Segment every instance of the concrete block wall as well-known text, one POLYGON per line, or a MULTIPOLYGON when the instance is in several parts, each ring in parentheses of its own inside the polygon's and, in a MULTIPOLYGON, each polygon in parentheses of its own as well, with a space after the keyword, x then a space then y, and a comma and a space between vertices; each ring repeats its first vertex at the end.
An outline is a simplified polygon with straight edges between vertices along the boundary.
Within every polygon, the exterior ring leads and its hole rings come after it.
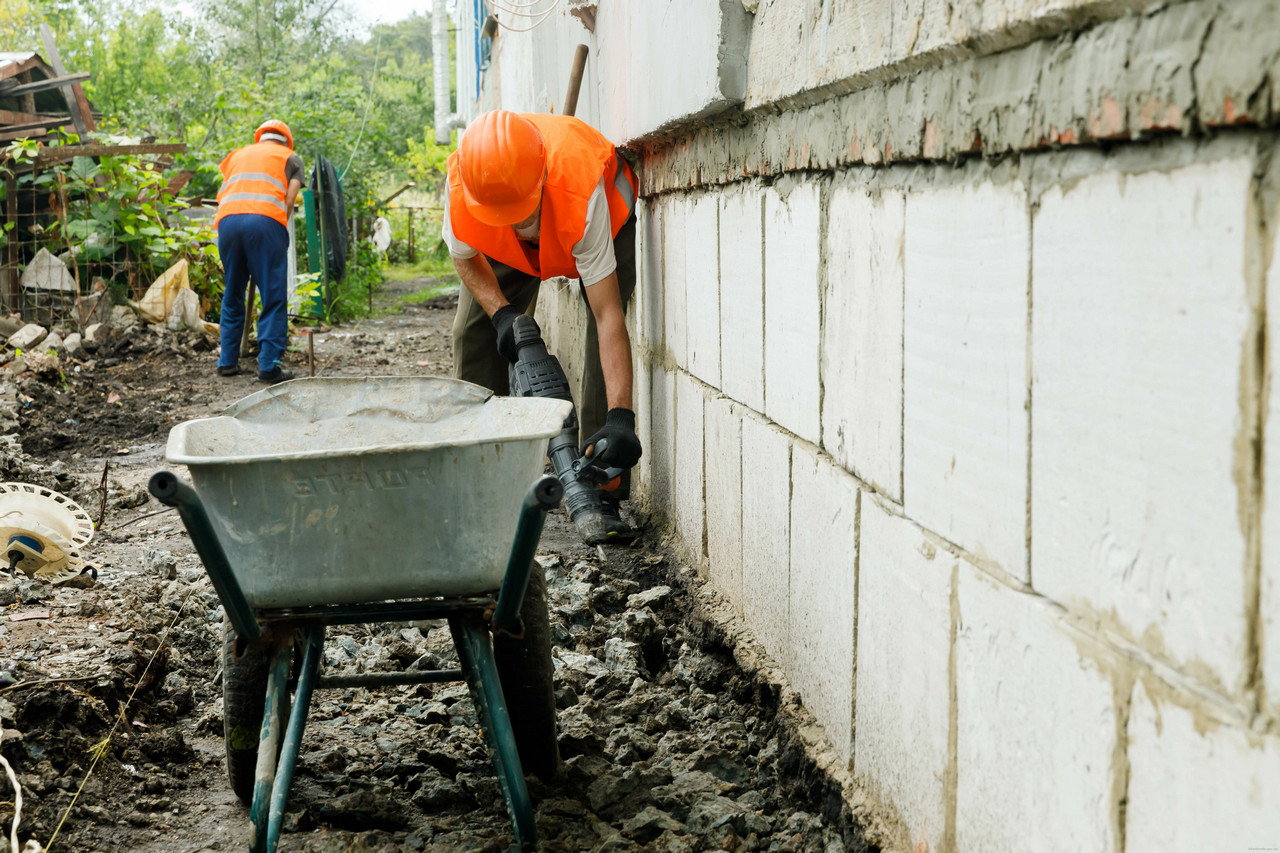
MULTIPOLYGON (((1271 107, 1280 0, 1159 5, 1118 2, 958 2, 953 10, 901 0, 853 4, 759 0, 750 27, 744 106, 702 107, 612 133, 641 154, 640 280, 630 313, 641 439, 638 501, 780 667, 823 732, 848 787, 872 807, 883 849, 909 851, 1109 851, 1244 849, 1280 845, 1280 457, 1278 453, 1280 334, 1280 158, 1275 157, 1280 111, 1271 107)), ((582 305, 561 294, 539 304, 557 346, 573 347, 582 305)), ((641 71, 656 50, 665 76, 685 60, 635 32, 641 71)), ((601 0, 594 44, 621 37, 605 25, 628 4, 601 0)), ((615 94, 610 109, 636 117, 615 94)))
POLYGON ((1187 837, 1241 840, 1280 832, 1272 757, 1280 747, 1272 682, 1277 571, 1276 529, 1259 499, 1278 464, 1257 455, 1272 387, 1262 365, 1274 239, 1261 201, 1274 180, 1269 137, 1254 132, 1206 142, 1170 140, 1110 152, 1032 153, 1015 162, 845 170, 662 194, 647 201, 648 216, 685 224, 674 240, 681 263, 664 262, 663 311, 685 308, 687 325, 664 324, 663 333, 715 325, 691 313, 720 303, 720 343, 720 375, 699 369, 692 339, 642 338, 644 359, 676 373, 675 477, 705 477, 700 507, 692 484, 675 496, 672 522, 689 558, 700 563, 788 676, 856 782, 889 816, 903 850, 1156 850, 1172 830, 1154 823, 1171 798, 1193 796, 1170 779, 1197 772, 1230 776, 1230 820, 1197 803, 1187 837), (688 214, 716 198, 720 216, 688 214), (751 360, 746 382, 733 363, 751 360), (1159 729, 1166 713, 1183 728, 1159 729))

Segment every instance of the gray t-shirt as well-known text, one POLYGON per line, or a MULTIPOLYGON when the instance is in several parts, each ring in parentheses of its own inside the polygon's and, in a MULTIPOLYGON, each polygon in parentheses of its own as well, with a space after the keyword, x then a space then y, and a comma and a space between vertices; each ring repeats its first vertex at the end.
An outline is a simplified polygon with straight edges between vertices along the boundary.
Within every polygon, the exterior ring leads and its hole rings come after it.
MULTIPOLYGON (((617 265, 613 247, 608 202, 602 177, 588 201, 584 235, 572 248, 572 253, 583 284, 589 286, 603 280, 616 270, 617 265)), ((447 192, 445 198, 444 218, 441 235, 452 257, 469 260, 478 254, 477 250, 463 242, 454 235, 449 218, 449 202, 447 192)), ((540 220, 535 219, 534 223, 526 229, 515 229, 519 238, 532 244, 538 244, 540 220)))
POLYGON ((303 187, 306 184, 304 163, 302 158, 298 153, 293 153, 286 162, 285 171, 285 184, 287 189, 290 182, 296 178, 303 187))

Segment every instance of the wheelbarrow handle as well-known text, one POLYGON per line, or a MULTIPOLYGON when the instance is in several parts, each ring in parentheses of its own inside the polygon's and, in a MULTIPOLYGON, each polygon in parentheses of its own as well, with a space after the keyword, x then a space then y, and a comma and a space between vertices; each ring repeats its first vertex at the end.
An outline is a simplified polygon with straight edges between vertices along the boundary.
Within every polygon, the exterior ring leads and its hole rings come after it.
POLYGON ((564 493, 563 486, 557 477, 543 474, 529 489, 524 499, 503 582, 491 621, 492 628, 517 634, 519 616, 537 548, 539 543, 546 513, 560 504, 564 493))
POLYGON ((206 511, 194 489, 169 471, 159 471, 150 478, 148 489, 161 503, 177 509, 224 608, 227 618, 240 639, 245 642, 255 642, 261 635, 262 631, 236 579, 206 511))

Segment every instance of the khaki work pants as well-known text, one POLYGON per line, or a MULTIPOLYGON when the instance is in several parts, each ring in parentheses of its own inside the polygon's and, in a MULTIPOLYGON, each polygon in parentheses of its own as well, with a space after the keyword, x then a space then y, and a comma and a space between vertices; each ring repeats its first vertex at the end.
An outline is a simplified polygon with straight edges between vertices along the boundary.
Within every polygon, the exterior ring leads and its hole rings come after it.
MULTIPOLYGON (((463 285, 460 289, 458 308, 453 327, 454 377, 486 387, 501 396, 509 393, 508 360, 497 351, 495 331, 488 316, 463 285)), ((575 395, 580 425, 580 440, 584 441, 603 426, 607 408, 606 390, 599 356, 598 336, 594 316, 588 307, 583 381, 580 394, 575 395)), ((624 313, 634 291, 636 274, 635 253, 635 217, 633 213, 615 237, 613 243, 617 265, 616 272, 624 313)), ((540 282, 537 277, 508 266, 486 256, 494 271, 503 294, 516 309, 523 312, 536 300, 540 282)), ((585 289, 579 279, 578 288, 586 302, 585 289)))

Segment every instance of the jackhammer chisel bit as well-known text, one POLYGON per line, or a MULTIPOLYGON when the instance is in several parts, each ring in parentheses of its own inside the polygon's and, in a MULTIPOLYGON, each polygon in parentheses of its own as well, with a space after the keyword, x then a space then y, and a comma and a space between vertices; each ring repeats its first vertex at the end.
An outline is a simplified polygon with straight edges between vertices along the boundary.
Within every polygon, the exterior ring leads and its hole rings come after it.
MULTIPOLYGON (((590 545, 627 541, 635 535, 632 529, 618 518, 605 514, 601 493, 595 485, 607 482, 622 472, 613 470, 602 471, 579 453, 579 429, 575 406, 570 412, 560 433, 550 439, 547 453, 553 470, 563 485, 565 505, 584 542, 590 545)), ((513 330, 518 357, 510 372, 510 392, 512 396, 553 398, 573 402, 568 380, 558 360, 548 352, 537 323, 532 317, 521 315, 514 320, 513 330)))

